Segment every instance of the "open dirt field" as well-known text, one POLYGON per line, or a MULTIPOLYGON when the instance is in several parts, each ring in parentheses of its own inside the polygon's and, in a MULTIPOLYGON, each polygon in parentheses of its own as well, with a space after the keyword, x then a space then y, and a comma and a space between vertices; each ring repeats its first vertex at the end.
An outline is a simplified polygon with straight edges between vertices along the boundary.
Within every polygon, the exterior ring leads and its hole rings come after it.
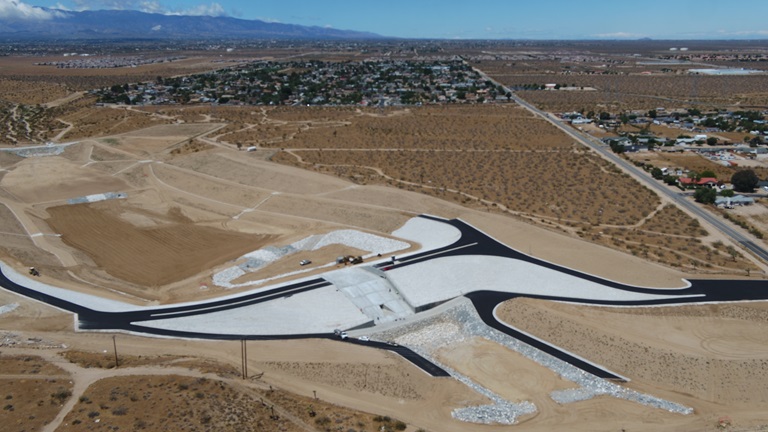
MULTIPOLYGON (((146 64, 131 68, 127 67, 115 68, 58 68, 54 66, 36 65, 34 63, 61 61, 66 58, 59 56, 44 57, 38 56, 8 56, 0 58, 0 81, 23 82, 25 88, 36 89, 47 89, 51 82, 63 86, 71 91, 86 90, 119 84, 151 81, 158 76, 164 77, 210 71, 222 68, 221 59, 218 53, 213 55, 209 54, 185 54, 187 58, 170 62, 146 64)), ((51 93, 45 98, 50 100, 57 99, 57 93, 51 93)), ((33 103, 34 99, 24 98, 20 103, 33 103)), ((173 52, 162 54, 172 56, 173 52)), ((155 54, 150 57, 161 57, 155 54)))
MULTIPOLYGON (((99 363, 110 355, 36 348, 11 351, 25 354, 1 355, 4 407, 0 415, 5 425, 19 431, 54 430, 58 431, 101 430, 153 430, 182 427, 186 430, 262 431, 269 430, 281 431, 332 430, 342 426, 346 430, 366 431, 383 430, 405 430, 405 423, 393 418, 344 408, 321 399, 303 396, 283 390, 276 389, 260 380, 236 380, 239 371, 221 363, 201 361, 183 357, 121 356, 120 369, 114 371, 114 361, 105 365, 99 363)), ((371 376, 379 376, 374 369, 371 376)))
POLYGON ((73 388, 69 373, 37 356, 20 354, 6 355, 0 356, 2 390, 0 392, 2 399, 3 408, 0 412, 0 421, 7 430, 29 431, 29 432, 41 430, 45 424, 50 423, 60 411, 64 402, 71 397, 73 388))
MULTIPOLYGON (((412 108, 381 115, 351 115, 343 125, 312 127, 312 116, 324 116, 327 111, 299 109, 307 116, 295 121, 297 132, 275 143, 253 141, 248 144, 271 147, 280 145, 281 151, 270 157, 273 161, 338 176, 363 185, 384 184, 457 202, 467 207, 516 216, 546 227, 568 233, 624 251, 695 272, 729 273, 755 269, 754 264, 746 260, 710 262, 711 255, 717 255, 717 238, 709 238, 706 232, 685 233, 677 228, 695 223, 687 214, 662 212, 664 205, 655 194, 599 157, 576 146, 550 125, 511 106, 469 107, 412 108), (653 224, 653 230, 643 226, 647 221, 668 213, 669 224, 653 224), (472 118, 466 118, 465 113, 472 108, 472 118)), ((271 112, 267 112, 262 124, 270 125, 271 112)))
POLYGON ((183 216, 179 210, 169 212, 166 223, 156 227, 140 228, 122 220, 100 206, 70 205, 46 209, 51 215, 49 223, 61 236, 64 243, 88 254, 99 267, 116 277, 143 286, 160 286, 198 274, 205 270, 271 243, 271 236, 250 235, 228 232, 215 228, 196 226, 183 216), (120 244, 119 249, 114 246, 120 244))
MULTIPOLYGON (((463 219, 514 248, 543 259, 620 282, 653 287, 681 287, 683 277, 763 275, 753 262, 728 252, 728 243, 597 156, 579 147, 548 124, 511 105, 390 108, 385 109, 233 107, 160 107, 136 109, 96 107, 85 97, 52 108, 49 136, 60 142, 78 141, 56 156, 23 157, 0 152, 0 257, 19 270, 34 264, 49 284, 141 305, 189 301, 235 293, 211 285, 212 274, 244 254, 268 246, 281 247, 311 235, 349 228, 386 237, 417 214, 463 219), (126 194, 118 199, 83 201, 83 197, 118 192, 126 194)), ((248 343, 251 380, 239 380, 240 346, 238 342, 163 340, 120 334, 117 349, 130 355, 121 368, 111 369, 112 334, 73 333, 71 315, 0 290, 0 324, 3 334, 0 380, 8 381, 1 421, 34 421, 27 430, 84 430, 155 430, 181 425, 187 430, 269 430, 418 431, 508 431, 518 426, 470 425, 452 419, 451 410, 488 402, 485 397, 452 378, 432 378, 398 356, 383 351, 325 340, 258 341, 248 343), (60 357, 63 344, 76 352, 60 357)), ((720 415, 733 418, 733 430, 766 430, 764 407, 768 399, 761 374, 768 361, 764 326, 765 304, 687 306, 683 308, 611 309, 516 299, 499 308, 503 320, 631 378, 631 388, 694 407, 694 414, 684 416, 606 397, 561 406, 547 396, 550 391, 574 386, 553 372, 485 338, 440 349, 439 360, 513 401, 533 400, 539 413, 521 418, 520 430, 628 430, 715 431, 720 415)), ((290 255, 236 281, 275 277, 298 270, 300 259, 311 259, 310 272, 342 255, 378 252, 335 245, 290 255)), ((203 60, 179 65, 193 69, 206 66, 203 60)), ((18 103, 35 103, 29 94, 18 94, 18 103)), ((92 81, 73 75, 70 85, 92 81)), ((123 78, 116 75, 103 77, 104 82, 123 78)))
POLYGON ((762 430, 758 426, 765 427, 765 418, 746 414, 752 409, 765 403, 768 397, 762 375, 754 373, 764 368, 768 359, 764 329, 767 310, 763 303, 748 304, 645 308, 607 308, 587 307, 525 299, 517 299, 500 307, 499 315, 507 322, 538 337, 551 341, 579 355, 587 356, 597 363, 619 372, 632 371, 633 381, 629 386, 637 388, 651 386, 669 389, 679 394, 685 402, 704 412, 715 406, 717 415, 744 416, 739 425, 742 430, 762 430), (628 319, 614 320, 619 315, 628 319))
MULTIPOLYGON (((768 103, 768 96, 764 84, 765 77, 760 75, 742 76, 734 75, 708 76, 688 73, 689 69, 701 68, 704 63, 657 61, 670 55, 661 51, 667 48, 652 50, 641 46, 626 47, 635 53, 643 52, 634 56, 607 51, 605 46, 587 48, 582 51, 577 48, 548 50, 542 49, 521 52, 485 51, 486 56, 479 55, 470 62, 504 85, 520 89, 519 96, 545 110, 560 112, 584 110, 604 111, 647 110, 662 107, 669 109, 697 106, 706 107, 726 106, 765 107, 768 103), (548 83, 557 84, 569 90, 526 90, 526 86, 543 85, 548 83), (510 57, 507 59, 487 59, 492 54, 510 57)), ((745 63, 723 61, 718 63, 713 62, 713 67, 745 68, 745 63)), ((761 69, 760 65, 754 61, 748 68, 761 69)), ((714 50, 714 47, 702 47, 702 51, 714 50)))

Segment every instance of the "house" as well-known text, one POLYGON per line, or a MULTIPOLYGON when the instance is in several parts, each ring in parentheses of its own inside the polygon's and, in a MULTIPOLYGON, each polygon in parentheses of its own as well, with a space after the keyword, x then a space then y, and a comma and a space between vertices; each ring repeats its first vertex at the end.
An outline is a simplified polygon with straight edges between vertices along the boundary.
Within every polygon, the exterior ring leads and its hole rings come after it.
POLYGON ((648 145, 632 144, 630 145, 625 145, 624 147, 624 151, 628 153, 641 152, 645 152, 649 151, 648 145))
POLYGON ((720 196, 715 199, 715 205, 719 207, 732 208, 735 206, 741 206, 754 204, 755 200, 751 197, 747 197, 742 195, 736 195, 732 197, 724 197, 720 196))
POLYGON ((612 142, 623 146, 630 145, 632 144, 630 139, 626 137, 610 137, 608 138, 604 138, 603 141, 606 144, 610 145, 612 142))
POLYGON ((717 185, 718 181, 716 178, 708 177, 698 179, 687 177, 679 177, 678 182, 683 188, 706 187, 713 187, 717 185))

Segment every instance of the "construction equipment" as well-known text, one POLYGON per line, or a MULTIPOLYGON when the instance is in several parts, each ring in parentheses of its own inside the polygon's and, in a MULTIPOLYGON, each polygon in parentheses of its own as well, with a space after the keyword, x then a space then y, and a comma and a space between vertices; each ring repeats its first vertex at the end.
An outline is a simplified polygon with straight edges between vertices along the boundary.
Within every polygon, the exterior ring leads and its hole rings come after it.
POLYGON ((337 257, 336 262, 338 264, 345 264, 343 265, 352 264, 358 264, 363 262, 363 260, 362 256, 358 256, 348 255, 346 256, 341 256, 337 257))

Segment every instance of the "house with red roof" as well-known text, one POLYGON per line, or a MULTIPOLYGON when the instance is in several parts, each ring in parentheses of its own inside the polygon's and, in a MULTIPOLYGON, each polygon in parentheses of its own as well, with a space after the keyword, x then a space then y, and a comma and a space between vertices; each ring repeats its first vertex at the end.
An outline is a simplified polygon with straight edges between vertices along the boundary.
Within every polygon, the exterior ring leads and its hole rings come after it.
POLYGON ((713 187, 717 186, 718 182, 717 178, 711 177, 704 177, 699 179, 687 177, 681 177, 677 179, 681 187, 686 188, 705 187, 713 187))

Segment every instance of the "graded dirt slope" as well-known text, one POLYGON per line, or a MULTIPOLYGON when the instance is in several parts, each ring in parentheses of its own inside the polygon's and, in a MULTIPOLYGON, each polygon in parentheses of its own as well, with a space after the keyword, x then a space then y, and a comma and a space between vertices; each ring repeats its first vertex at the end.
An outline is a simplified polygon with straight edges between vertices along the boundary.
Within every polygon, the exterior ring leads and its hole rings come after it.
MULTIPOLYGON (((374 141, 363 147, 350 140, 374 136, 397 145, 401 137, 419 129, 428 112, 398 114, 400 122, 387 123, 381 116, 360 123, 376 129, 367 132, 337 125, 312 126, 312 112, 297 114, 305 129, 253 152, 238 151, 230 142, 216 140, 209 107, 198 116, 203 125, 162 126, 82 143, 58 157, 23 159, 5 155, 0 161, 6 171, 0 181, 0 203, 5 205, 1 255, 19 269, 29 261, 44 267, 42 281, 137 303, 183 301, 223 295, 222 289, 199 290, 216 268, 230 265, 237 256, 267 246, 282 246, 307 236, 352 227, 386 236, 414 215, 425 213, 464 220, 514 248, 546 260, 622 282, 653 287, 683 287, 682 272, 577 237, 578 224, 570 224, 557 197, 567 196, 575 216, 615 218, 630 230, 648 230, 666 239, 687 225, 682 218, 650 202, 627 209, 618 205, 600 213, 562 181, 536 184, 545 189, 548 202, 535 202, 511 178, 506 191, 493 189, 482 175, 483 161, 496 160, 497 171, 518 167, 516 175, 540 178, 555 155, 561 162, 556 178, 566 179, 572 167, 612 185, 617 180, 610 167, 550 134, 535 140, 540 125, 513 124, 519 113, 512 109, 487 109, 488 117, 467 128, 474 140, 498 123, 491 145, 455 139, 452 158, 441 147, 447 134, 438 130, 423 131, 419 160, 403 150, 394 158, 374 141), (320 163, 345 162, 325 155, 328 142, 344 157, 385 162, 402 161, 390 185, 366 185, 355 175, 339 178, 270 162, 282 145, 304 155, 310 147, 320 163), (403 189, 431 182, 416 169, 403 173, 402 167, 420 166, 413 161, 434 162, 435 179, 449 166, 458 190, 506 194, 531 207, 529 214, 501 212, 489 202, 481 204, 432 184, 432 195, 403 189), (80 205, 62 205, 65 198, 112 191, 128 191, 127 199, 80 205), (517 130, 526 141, 517 151, 509 135, 517 130), (332 138, 334 130, 349 140, 346 151, 332 138), (540 166, 526 167, 513 159, 540 160, 540 166), (538 227, 524 221, 523 216, 541 221, 538 227), (377 159, 368 154, 372 150, 383 154, 377 159)), ((692 306, 688 315, 654 311, 612 310, 520 300, 505 317, 510 322, 632 378, 630 387, 696 408, 694 416, 675 415, 628 402, 602 398, 561 406, 547 398, 548 390, 570 386, 552 372, 485 340, 476 340, 442 350, 441 360, 512 400, 534 400, 541 411, 523 421, 520 430, 713 430, 718 415, 731 415, 741 428, 759 429, 766 402, 765 381, 753 373, 766 368, 763 306, 744 306, 729 311, 692 306)), ((511 427, 467 425, 451 418, 451 409, 488 402, 485 398, 454 379, 433 379, 399 357, 381 351, 329 341, 249 342, 251 372, 264 372, 264 388, 270 385, 353 408, 404 419, 414 432, 419 426, 431 431, 506 430, 511 427)), ((88 390, 92 404, 79 400, 66 428, 97 424, 131 428, 143 411, 153 412, 143 421, 162 428, 170 405, 190 415, 189 428, 201 426, 207 408, 211 422, 226 422, 208 393, 213 387, 180 379, 156 380, 122 378, 88 390), (162 411, 142 395, 163 389, 162 411), (142 392, 135 402, 130 391, 142 392)), ((3 291, 0 306, 19 305, 0 315, 0 328, 42 335, 82 350, 103 353, 113 348, 111 335, 72 332, 72 316, 3 291)), ((237 367, 241 363, 238 342, 174 341, 119 335, 118 349, 140 356, 169 355, 215 359, 237 367)), ((286 257, 253 277, 274 276, 297 269, 299 258, 321 265, 346 251, 329 248, 286 257)), ((307 415, 306 400, 292 413, 320 431, 340 424, 346 430, 372 430, 378 426, 364 419, 365 427, 326 414, 333 424, 321 425, 307 415)), ((431 113, 441 117, 425 124, 455 132, 472 110, 462 107, 431 113)), ((632 203, 639 196, 627 185, 616 196, 594 185, 602 200, 632 203)), ((257 425, 266 412, 258 407, 252 412, 237 412, 257 425)), ((153 113, 142 113, 142 124, 156 124, 153 113)), ((610 226, 594 225, 589 228, 608 236, 610 226)), ((259 403, 243 396, 237 400, 248 406, 259 403)), ((100 122, 120 113, 100 112, 100 122)), ((248 115, 248 121, 259 122, 260 115, 248 115)))
POLYGON ((592 361, 631 378, 629 386, 661 395, 666 391, 674 392, 672 399, 694 407, 702 414, 721 413, 739 413, 744 422, 759 423, 760 417, 754 414, 768 402, 768 380, 759 371, 768 366, 768 337, 765 330, 768 311, 764 302, 755 303, 642 308, 614 308, 590 307, 528 299, 516 299, 505 304, 497 311, 502 319, 522 330, 553 343, 592 361))
POLYGON ((221 263, 268 244, 272 237, 236 233, 214 228, 194 225, 180 213, 171 216, 177 220, 158 227, 140 228, 122 220, 109 212, 87 204, 80 204, 48 208, 51 218, 47 221, 61 236, 65 243, 88 254, 99 266, 115 277, 144 286, 159 286, 195 275, 221 263))
POLYGON ((0 180, 0 187, 27 203, 34 203, 58 200, 64 200, 92 194, 112 191, 117 192, 125 190, 128 186, 121 179, 106 175, 96 170, 79 165, 60 157, 36 157, 25 159, 20 162, 0 180))

